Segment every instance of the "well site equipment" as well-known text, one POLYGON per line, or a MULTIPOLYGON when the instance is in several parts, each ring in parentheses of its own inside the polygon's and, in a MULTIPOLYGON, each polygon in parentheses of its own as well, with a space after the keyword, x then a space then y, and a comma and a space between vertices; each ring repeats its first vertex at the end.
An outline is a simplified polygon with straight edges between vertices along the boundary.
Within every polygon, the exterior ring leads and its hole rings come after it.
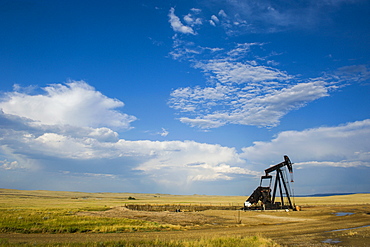
POLYGON ((244 210, 259 209, 265 210, 274 209, 288 209, 297 210, 292 199, 295 197, 291 191, 290 184, 293 183, 293 169, 292 164, 288 156, 286 154, 284 157, 284 161, 278 164, 265 169, 265 175, 261 177, 260 184, 245 202, 244 205, 244 210), (286 170, 288 170, 290 174, 291 178, 290 183, 287 176, 286 170), (270 174, 273 173, 275 172, 274 176, 270 174), (276 200, 280 197, 280 201, 276 200), (271 188, 272 183, 273 183, 273 187, 271 188))

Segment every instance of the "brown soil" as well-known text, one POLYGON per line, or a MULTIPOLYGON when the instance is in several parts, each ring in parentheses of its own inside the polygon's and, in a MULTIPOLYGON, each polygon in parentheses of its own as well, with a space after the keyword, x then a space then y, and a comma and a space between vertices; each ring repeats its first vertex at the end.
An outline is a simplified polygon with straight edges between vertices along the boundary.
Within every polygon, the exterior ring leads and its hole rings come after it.
POLYGON ((156 222, 163 224, 168 224, 184 226, 190 226, 211 224, 217 222, 224 222, 224 219, 216 216, 207 216, 202 214, 198 212, 172 212, 166 211, 158 212, 140 211, 130 210, 124 207, 118 207, 102 212, 80 212, 76 215, 90 216, 107 217, 119 218, 138 219, 147 221, 156 222))
POLYGON ((284 246, 326 246, 330 245, 341 246, 367 246, 370 241, 370 204, 365 205, 337 206, 320 206, 305 208, 301 211, 288 212, 282 211, 246 211, 248 212, 229 210, 210 210, 198 212, 156 212, 134 211, 119 207, 103 212, 81 212, 80 215, 89 215, 99 217, 118 217, 144 220, 183 226, 182 231, 152 232, 119 233, 103 234, 85 234, 81 233, 69 234, 0 234, 0 238, 8 239, 10 243, 20 242, 35 243, 58 242, 83 242, 116 241, 124 239, 198 239, 204 237, 235 236, 250 236, 257 235, 269 238, 284 246), (339 212, 348 212, 354 214, 342 216, 335 216, 339 212))

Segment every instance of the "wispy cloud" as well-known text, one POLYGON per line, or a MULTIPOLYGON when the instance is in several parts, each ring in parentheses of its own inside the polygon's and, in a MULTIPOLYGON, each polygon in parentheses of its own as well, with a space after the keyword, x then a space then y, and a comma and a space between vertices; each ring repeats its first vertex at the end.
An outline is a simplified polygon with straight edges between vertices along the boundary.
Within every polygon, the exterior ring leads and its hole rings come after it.
POLYGON ((324 86, 312 81, 311 83, 302 83, 260 96, 239 88, 226 86, 224 92, 228 91, 229 94, 221 92, 214 97, 207 92, 213 92, 215 88, 197 89, 193 91, 190 88, 175 90, 172 95, 174 97, 170 102, 173 108, 192 112, 195 118, 184 117, 180 118, 181 122, 186 123, 194 127, 204 128, 202 129, 216 128, 228 124, 254 125, 257 126, 276 126, 281 118, 288 112, 294 109, 301 107, 314 100, 328 95, 327 90, 324 86), (190 92, 187 96, 183 91, 190 92))
POLYGON ((166 137, 169 133, 169 131, 168 131, 164 128, 163 127, 161 132, 158 132, 159 135, 163 137, 166 137))
MULTIPOLYGON (((228 49, 223 49, 204 47, 197 44, 192 37, 181 37, 175 35, 171 54, 173 59, 183 62, 188 62, 190 66, 201 71, 206 79, 204 85, 193 86, 174 89, 171 93, 168 103, 170 107, 179 111, 181 115, 178 119, 183 123, 203 129, 217 128, 227 124, 233 124, 250 125, 262 127, 273 127, 278 125, 282 117, 292 110, 300 108, 311 102, 328 95, 334 90, 356 82, 363 82, 369 79, 370 69, 365 65, 356 65, 343 67, 334 71, 326 72, 315 78, 303 78, 299 75, 294 75, 281 69, 280 63, 270 57, 276 58, 279 54, 273 51, 267 52, 266 48, 267 44, 255 42, 236 44, 228 49)), ((235 1, 233 3, 229 2, 228 8, 210 16, 209 20, 212 25, 222 25, 225 29, 226 33, 244 29, 243 13, 256 9, 263 12, 262 18, 267 20, 259 20, 251 18, 255 21, 264 23, 271 27, 281 26, 286 27, 293 25, 295 21, 290 10, 315 7, 320 9, 337 5, 331 2, 321 3, 310 1, 306 5, 298 3, 286 10, 274 8, 275 4, 265 1, 260 2, 252 1, 245 2, 235 1), (240 7, 234 10, 234 3, 240 3, 240 7), (226 12, 233 10, 234 14, 230 15, 226 12), (271 25, 270 21, 276 23, 271 25), (283 14, 279 14, 281 10, 283 14)))
POLYGON ((16 161, 9 162, 8 160, 2 160, 4 161, 0 161, 0 168, 7 170, 10 170, 24 168, 16 161))
MULTIPOLYGON (((200 86, 180 88, 173 90, 169 102, 169 106, 181 112, 180 121, 194 127, 198 127, 203 129, 216 128, 228 124, 254 125, 255 126, 270 127, 278 125, 281 118, 290 111, 301 107, 315 100, 329 95, 330 90, 339 85, 343 85, 343 76, 336 75, 319 78, 310 78, 305 80, 273 67, 269 66, 268 57, 264 59, 253 59, 251 48, 260 48, 264 44, 256 43, 237 44, 237 45, 228 51, 218 49, 217 54, 205 54, 206 50, 199 49, 199 53, 187 58, 192 62, 193 67, 201 70, 208 80, 209 86, 202 87, 200 86), (205 56, 210 56, 210 59, 205 59, 205 56)), ((362 75, 367 73, 361 70, 362 75)))
POLYGON ((195 16, 198 15, 200 13, 200 9, 199 11, 193 11, 193 13, 190 13, 184 16, 184 20, 188 25, 192 27, 196 25, 202 25, 203 23, 202 18, 195 16))
POLYGON ((234 83, 238 84, 247 83, 261 82, 282 81, 288 80, 293 77, 284 72, 274 68, 261 65, 258 65, 254 62, 246 62, 244 63, 235 61, 215 60, 211 60, 204 62, 200 62, 195 65, 195 68, 199 68, 203 70, 204 74, 209 72, 212 74, 211 77, 222 83, 234 83))
MULTIPOLYGON (((318 0, 300 1, 279 1, 257 0, 245 1, 241 0, 229 1, 222 1, 216 0, 217 4, 222 7, 218 14, 220 21, 220 26, 224 28, 227 34, 232 35, 243 33, 274 32, 284 31, 288 29, 302 29, 313 28, 324 23, 331 23, 332 19, 328 13, 334 12, 340 7, 346 4, 354 4, 364 2, 360 0, 322 1, 318 0)), ((216 23, 212 18, 211 21, 214 26, 216 23)))
POLYGON ((345 66, 340 68, 334 73, 333 77, 335 77, 339 80, 362 82, 368 81, 370 78, 370 68, 366 65, 353 65, 349 66, 345 66))
MULTIPOLYGON (((179 17, 175 15, 175 9, 173 8, 171 8, 168 17, 169 15, 169 21, 173 30, 176 32, 179 32, 185 34, 190 34, 194 35, 196 34, 192 27, 184 25, 181 21, 179 17)), ((191 16, 187 15, 185 19, 186 22, 190 24, 193 24, 194 22, 198 22, 200 21, 196 19, 194 20, 191 16)))

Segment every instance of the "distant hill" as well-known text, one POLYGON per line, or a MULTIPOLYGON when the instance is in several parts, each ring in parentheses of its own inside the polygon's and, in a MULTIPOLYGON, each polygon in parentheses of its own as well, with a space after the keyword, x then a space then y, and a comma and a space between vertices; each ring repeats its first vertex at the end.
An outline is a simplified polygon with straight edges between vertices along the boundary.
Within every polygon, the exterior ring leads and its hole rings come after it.
POLYGON ((344 195, 361 194, 368 194, 368 192, 360 192, 356 193, 324 193, 320 194, 304 195, 295 195, 295 197, 320 197, 331 196, 344 195))

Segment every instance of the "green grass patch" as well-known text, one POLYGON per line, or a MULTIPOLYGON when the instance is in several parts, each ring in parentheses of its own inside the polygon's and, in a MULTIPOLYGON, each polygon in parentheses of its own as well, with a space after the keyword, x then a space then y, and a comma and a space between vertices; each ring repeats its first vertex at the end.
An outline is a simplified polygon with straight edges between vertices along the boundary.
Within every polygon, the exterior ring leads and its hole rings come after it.
POLYGON ((104 206, 94 206, 96 207, 91 207, 79 208, 79 211, 106 211, 110 209, 110 207, 104 206))
POLYGON ((4 209, 0 209, 0 232, 3 233, 80 233, 88 232, 99 233, 115 233, 124 232, 147 231, 157 231, 170 230, 174 229, 178 230, 179 226, 165 225, 147 221, 119 218, 114 218, 90 216, 79 216, 74 213, 85 210, 77 209, 70 209, 66 210, 62 209, 44 209, 40 210, 28 209, 4 209))

